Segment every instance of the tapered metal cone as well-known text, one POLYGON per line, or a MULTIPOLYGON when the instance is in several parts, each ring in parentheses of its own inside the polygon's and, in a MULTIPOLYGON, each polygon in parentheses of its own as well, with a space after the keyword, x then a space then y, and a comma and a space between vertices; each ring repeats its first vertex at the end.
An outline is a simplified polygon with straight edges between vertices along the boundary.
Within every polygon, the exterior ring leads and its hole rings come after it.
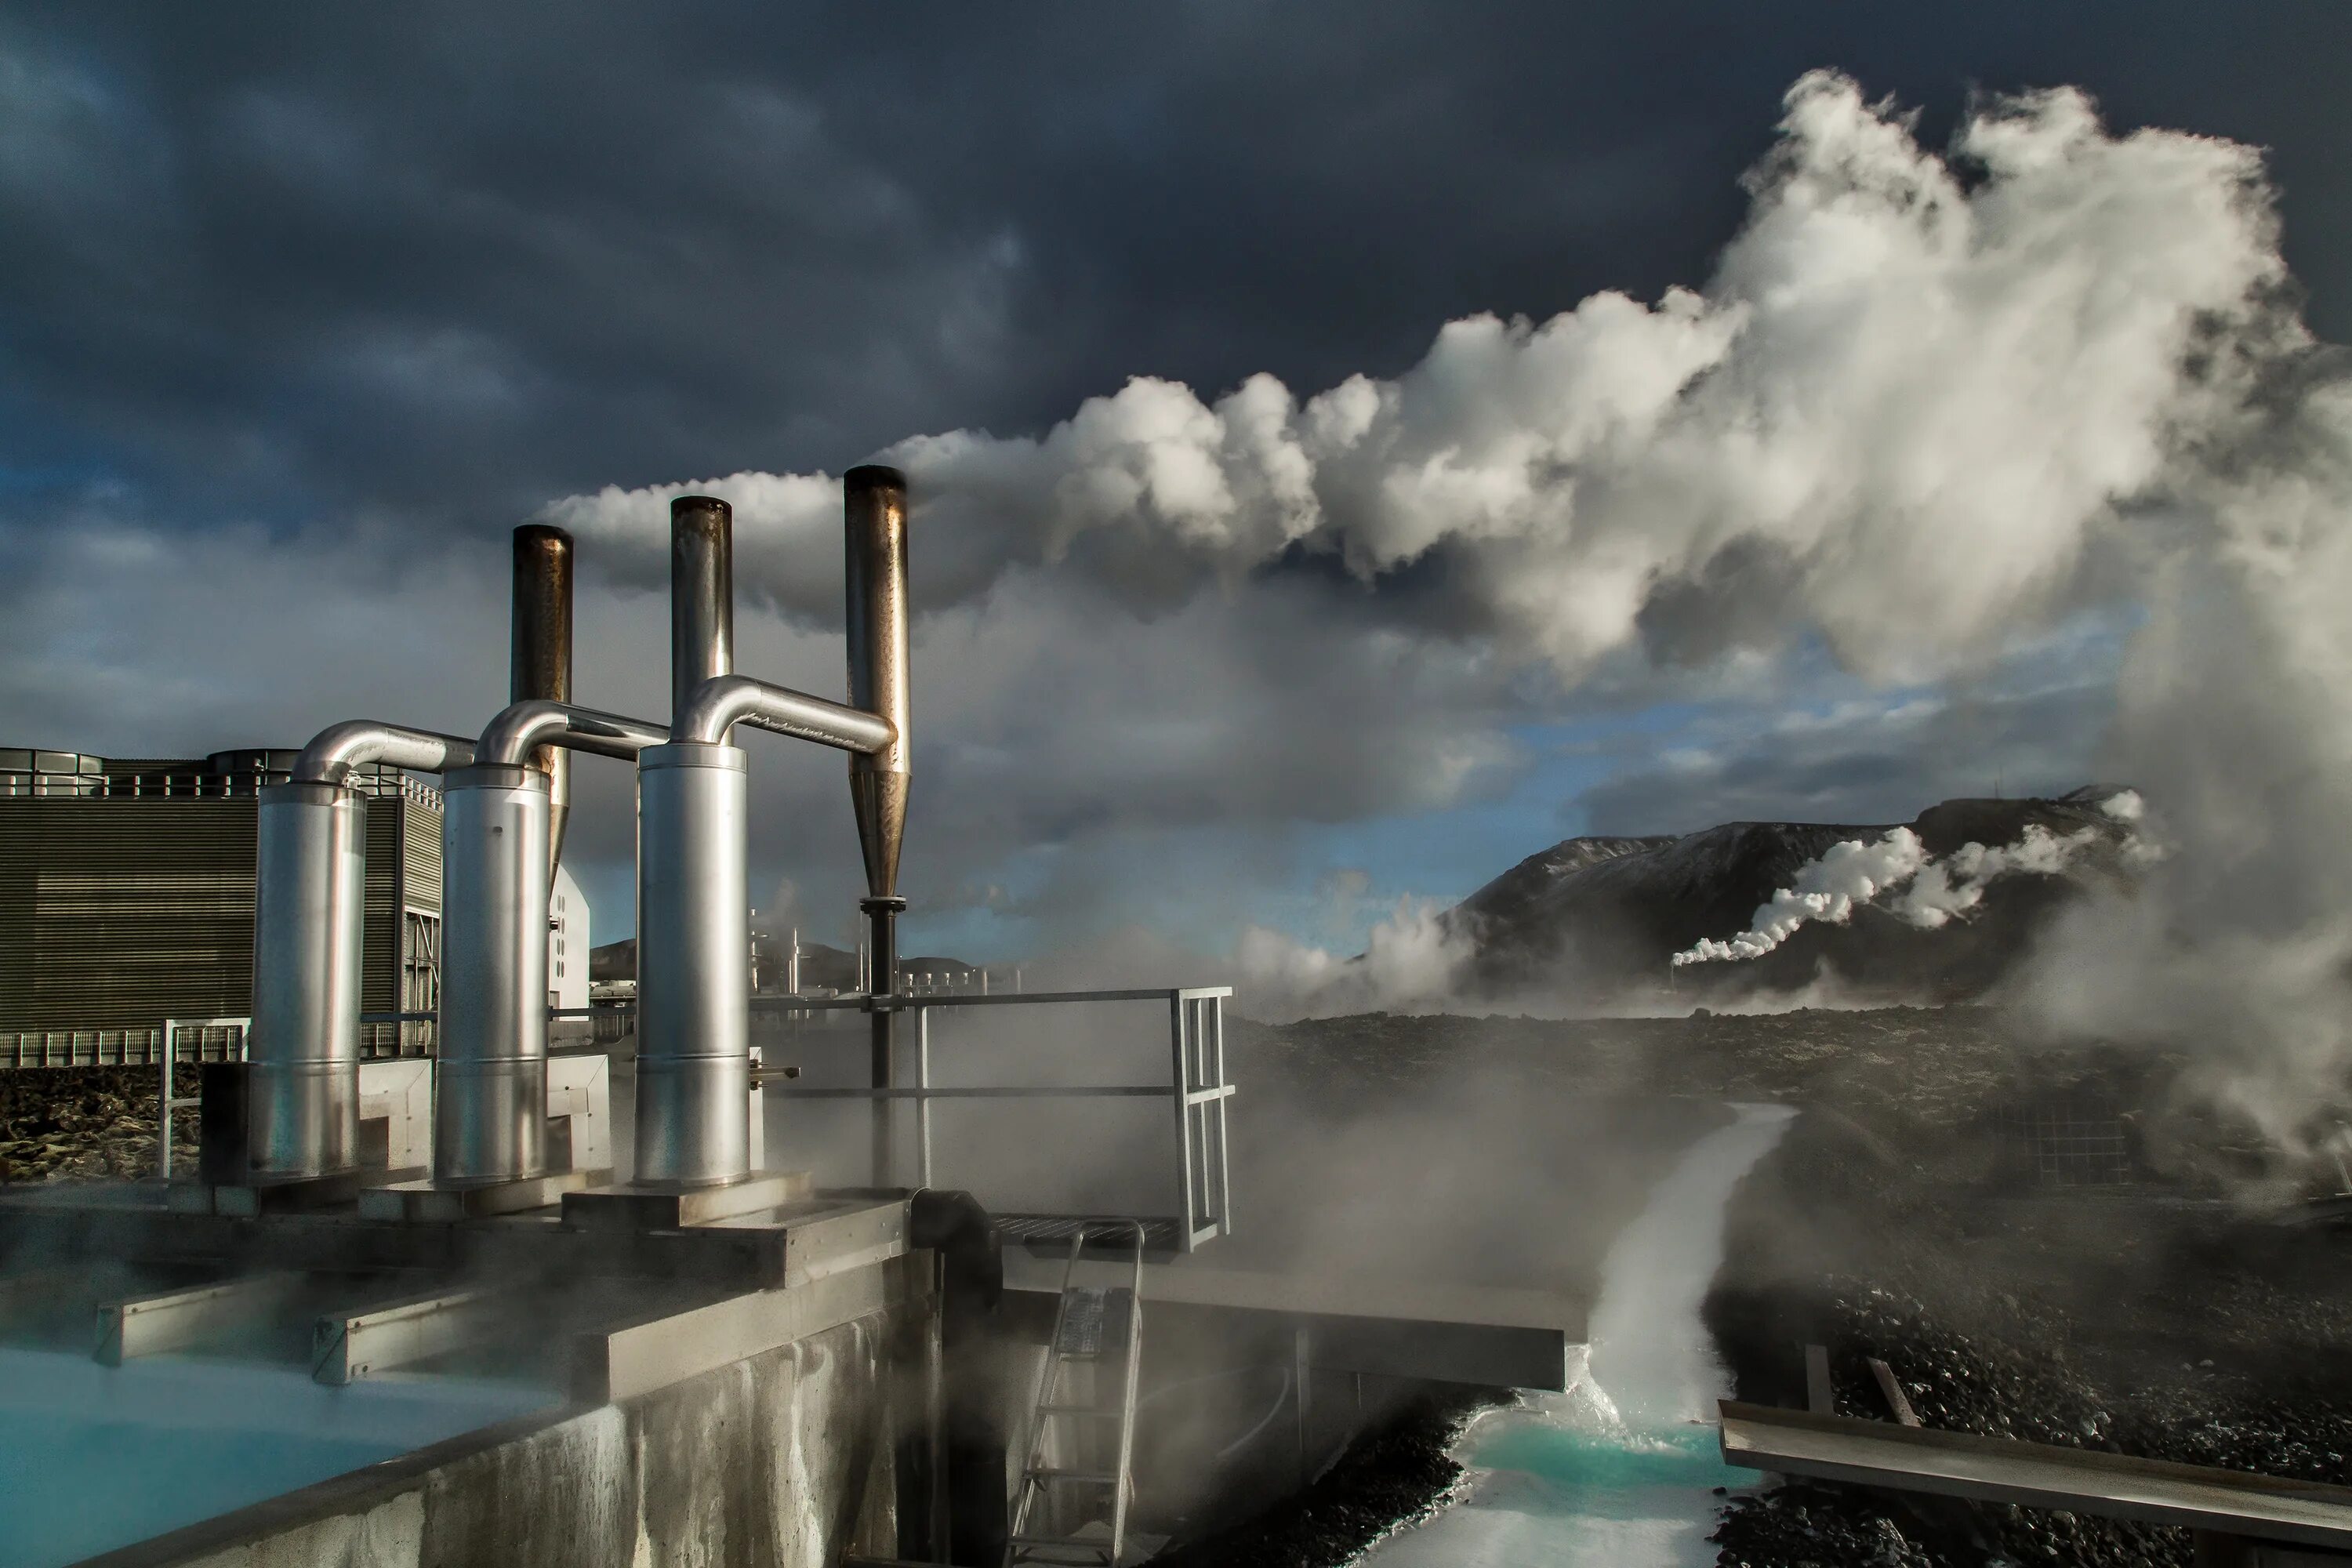
POLYGON ((870 896, 895 897, 910 779, 908 773, 853 769, 851 774, 853 803, 870 896))

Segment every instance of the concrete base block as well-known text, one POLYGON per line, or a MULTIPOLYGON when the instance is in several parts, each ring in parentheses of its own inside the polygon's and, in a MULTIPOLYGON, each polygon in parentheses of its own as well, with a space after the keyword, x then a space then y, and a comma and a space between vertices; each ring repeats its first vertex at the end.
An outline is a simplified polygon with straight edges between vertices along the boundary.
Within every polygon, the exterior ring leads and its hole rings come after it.
POLYGON ((770 1210, 807 1196, 814 1184, 809 1172, 762 1173, 722 1186, 683 1188, 632 1184, 595 1188, 566 1194, 562 1201, 564 1223, 590 1229, 657 1230, 693 1226, 770 1210))
POLYGON ((451 1223, 469 1218, 526 1212, 556 1205, 567 1194, 609 1176, 609 1172, 566 1171, 511 1181, 455 1184, 439 1184, 430 1178, 398 1183, 361 1191, 357 1201, 362 1218, 397 1223, 451 1223))
POLYGON ((236 1184, 176 1184, 168 1191, 167 1203, 173 1211, 248 1218, 264 1214, 336 1206, 352 1203, 358 1192, 362 1174, 357 1169, 315 1176, 259 1178, 236 1184))

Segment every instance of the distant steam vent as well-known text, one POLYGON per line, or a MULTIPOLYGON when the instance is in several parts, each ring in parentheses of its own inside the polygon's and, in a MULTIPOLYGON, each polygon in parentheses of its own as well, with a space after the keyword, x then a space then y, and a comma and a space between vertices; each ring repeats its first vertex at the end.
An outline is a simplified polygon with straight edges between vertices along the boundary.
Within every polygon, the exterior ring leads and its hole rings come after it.
POLYGON ((2055 799, 1956 799, 1930 807, 1907 826, 1738 822, 1681 836, 1570 839, 1524 861, 1466 899, 1444 919, 1473 942, 1472 984, 1500 994, 1548 989, 1606 996, 1664 986, 1698 997, 1736 991, 1793 990, 1824 980, 1875 995, 1955 1000, 1980 994, 2009 973, 2043 921, 2096 879, 2133 878, 2157 852, 2139 834, 2140 801, 2132 791, 2095 784, 2055 799))

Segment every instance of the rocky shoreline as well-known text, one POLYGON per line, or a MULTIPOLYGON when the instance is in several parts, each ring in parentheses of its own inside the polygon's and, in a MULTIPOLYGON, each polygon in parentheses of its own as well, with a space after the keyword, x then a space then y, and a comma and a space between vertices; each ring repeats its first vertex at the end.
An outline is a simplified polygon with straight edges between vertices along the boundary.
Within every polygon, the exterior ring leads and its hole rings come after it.
MULTIPOLYGON (((1878 1420, 1891 1415, 1867 1360, 1885 1361, 1924 1426, 2342 1484, 2352 1471, 2352 1275, 2337 1237, 2280 1227, 2230 1205, 2161 1188, 2003 1193, 1964 1168, 1965 1142, 1911 1132, 1893 1164, 1833 1121, 1807 1118, 1736 1199, 1729 1250, 1708 1317, 1743 1400, 1802 1406, 1802 1345, 1828 1347, 1838 1413, 1878 1420)), ((1794 1484, 1732 1500, 1717 1538, 1726 1568, 2008 1563, 2072 1568, 2189 1568, 2194 1554, 2189 1531, 2034 1510, 1903 1500, 1857 1489, 1794 1484)))

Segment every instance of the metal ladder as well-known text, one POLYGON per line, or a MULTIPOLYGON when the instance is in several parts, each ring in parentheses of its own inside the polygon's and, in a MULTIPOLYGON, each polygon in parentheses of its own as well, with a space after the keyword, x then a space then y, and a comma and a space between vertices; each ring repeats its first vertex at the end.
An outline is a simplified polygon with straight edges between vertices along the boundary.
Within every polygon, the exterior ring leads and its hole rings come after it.
POLYGON ((1050 1342, 1036 1382, 1029 1449, 1014 1505, 1004 1564, 1060 1564, 1066 1568, 1116 1568, 1125 1543, 1139 1376, 1141 1279, 1146 1230, 1139 1220, 1081 1221, 1074 1234, 1050 1342), (1082 1433, 1097 1432, 1103 1423, 1117 1422, 1116 1458, 1109 1469, 1053 1468, 1043 1462, 1053 1419, 1068 1420, 1082 1433), (1132 1283, 1127 1287, 1077 1285, 1075 1272, 1089 1232, 1132 1233, 1132 1283), (1092 1401, 1075 1397, 1065 1374, 1073 1368, 1108 1363, 1117 1375, 1115 1388, 1092 1387, 1092 1401), (1097 1500, 1092 1517, 1061 1533, 1048 1532, 1066 1523, 1087 1496, 1097 1500))

